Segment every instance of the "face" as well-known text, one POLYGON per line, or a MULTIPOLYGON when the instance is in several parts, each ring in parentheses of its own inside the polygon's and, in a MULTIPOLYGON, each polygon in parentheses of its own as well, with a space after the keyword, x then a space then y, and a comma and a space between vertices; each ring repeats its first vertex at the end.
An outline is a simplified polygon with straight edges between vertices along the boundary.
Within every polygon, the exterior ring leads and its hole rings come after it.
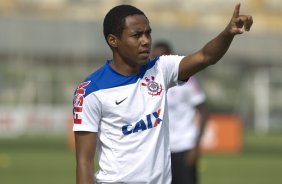
POLYGON ((146 64, 148 60, 150 55, 151 41, 151 30, 148 19, 143 15, 132 15, 127 17, 126 16, 124 29, 123 31, 120 38, 117 38, 117 48, 116 46, 117 53, 120 57, 122 61, 123 62, 128 65, 132 67, 139 67, 142 65, 146 64))

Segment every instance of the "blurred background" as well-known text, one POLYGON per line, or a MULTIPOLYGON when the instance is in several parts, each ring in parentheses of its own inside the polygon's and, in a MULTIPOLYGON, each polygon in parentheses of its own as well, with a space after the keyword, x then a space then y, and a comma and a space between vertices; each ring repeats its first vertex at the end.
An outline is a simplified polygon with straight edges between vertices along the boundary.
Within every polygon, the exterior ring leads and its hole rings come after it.
MULTIPOLYGON (((0 0, 0 184, 75 183, 75 164, 74 153, 68 137, 72 122, 72 101, 74 90, 79 83, 89 74, 105 63, 105 59, 111 59, 111 53, 104 39, 102 28, 102 22, 105 15, 115 4, 132 4, 143 10, 149 19, 152 30, 153 41, 165 40, 171 43, 176 54, 186 55, 196 51, 225 28, 231 18, 235 5, 239 1, 227 0, 107 0, 0 0)), ((230 184, 234 183, 247 184, 277 184, 282 182, 282 82, 281 78, 282 62, 281 50, 282 46, 282 0, 241 0, 241 14, 251 14, 254 20, 254 24, 250 32, 236 37, 227 53, 219 63, 197 74, 201 84, 207 95, 209 111, 213 114, 227 115, 239 117, 240 121, 240 128, 237 133, 240 146, 236 151, 204 152, 201 162, 201 184, 230 184)))

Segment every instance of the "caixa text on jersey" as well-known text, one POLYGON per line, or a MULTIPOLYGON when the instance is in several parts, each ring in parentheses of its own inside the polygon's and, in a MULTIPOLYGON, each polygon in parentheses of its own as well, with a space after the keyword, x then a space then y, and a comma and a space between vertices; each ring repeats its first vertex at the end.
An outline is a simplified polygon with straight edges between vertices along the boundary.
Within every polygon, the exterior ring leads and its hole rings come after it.
POLYGON ((143 131, 154 128, 155 127, 162 122, 162 119, 159 117, 161 110, 160 108, 157 112, 154 112, 150 114, 146 115, 146 120, 144 120, 142 119, 135 123, 129 123, 123 126, 122 127, 122 132, 124 135, 128 135, 132 133, 136 133, 140 131, 143 131))

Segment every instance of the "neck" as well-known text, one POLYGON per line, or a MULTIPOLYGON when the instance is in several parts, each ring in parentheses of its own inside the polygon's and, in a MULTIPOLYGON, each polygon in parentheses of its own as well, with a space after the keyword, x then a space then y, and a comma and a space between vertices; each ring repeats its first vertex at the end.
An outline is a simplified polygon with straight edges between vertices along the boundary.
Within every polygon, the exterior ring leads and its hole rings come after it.
POLYGON ((127 75, 131 75, 138 74, 140 70, 141 66, 137 65, 130 64, 133 62, 128 61, 126 62, 125 60, 118 56, 113 55, 113 59, 111 63, 110 64, 111 67, 116 71, 121 74, 126 76, 127 75))

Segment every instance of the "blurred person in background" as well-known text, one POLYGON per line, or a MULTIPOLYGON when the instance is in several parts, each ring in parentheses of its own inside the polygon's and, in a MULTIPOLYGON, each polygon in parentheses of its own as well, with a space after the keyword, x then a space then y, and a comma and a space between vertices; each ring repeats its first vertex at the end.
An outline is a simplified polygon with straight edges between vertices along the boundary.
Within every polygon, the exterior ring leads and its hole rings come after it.
MULTIPOLYGON (((205 95, 198 82, 195 76, 189 78, 188 82, 173 87, 168 90, 167 95, 169 118, 171 159, 172 179, 172 184, 198 184, 198 161, 200 153, 200 142, 207 120, 207 112, 205 104, 205 95)), ((157 41, 154 45, 152 51, 152 58, 164 55, 170 55, 172 52, 172 47, 167 41, 157 41)))
POLYGON ((236 4, 232 18, 224 30, 197 52, 187 56, 162 56, 153 60, 149 60, 152 39, 149 21, 145 14, 134 6, 126 5, 120 5, 113 8, 107 13, 104 19, 104 36, 112 52, 112 59, 106 61, 105 65, 87 77, 76 89, 73 102, 74 106, 73 111, 76 154, 76 184, 93 184, 95 180, 97 184, 106 183, 118 183, 171 184, 171 167, 169 143, 168 111, 166 105, 166 90, 181 81, 187 81, 191 76, 209 66, 217 63, 227 51, 235 35, 242 34, 244 30, 249 31, 252 24, 252 16, 239 15, 240 4, 236 4), (97 151, 99 168, 94 177, 93 173, 94 169, 93 161, 97 151))

